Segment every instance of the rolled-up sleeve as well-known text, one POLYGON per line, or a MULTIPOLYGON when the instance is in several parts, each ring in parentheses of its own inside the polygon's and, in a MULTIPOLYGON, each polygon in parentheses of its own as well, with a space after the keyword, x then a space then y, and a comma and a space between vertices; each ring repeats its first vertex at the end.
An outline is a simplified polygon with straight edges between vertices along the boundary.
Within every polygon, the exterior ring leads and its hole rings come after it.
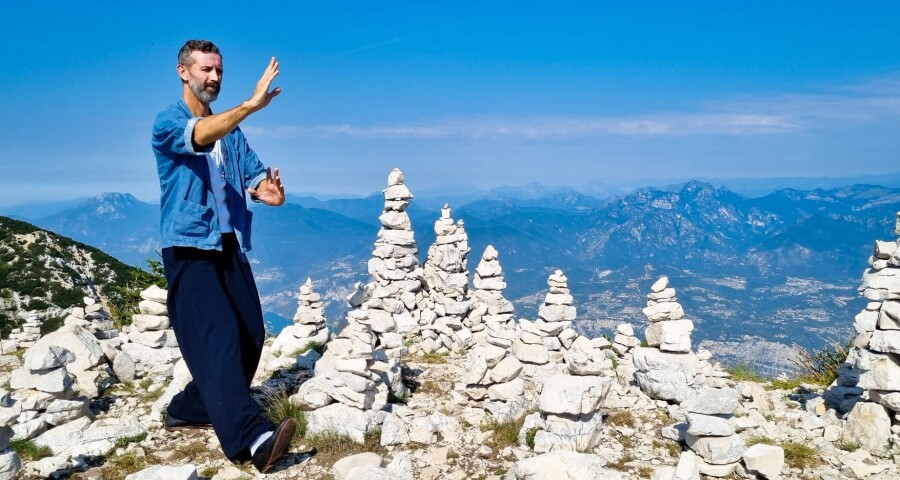
POLYGON ((205 155, 212 151, 214 144, 203 146, 196 146, 192 139, 194 127, 201 117, 189 117, 176 115, 169 111, 161 113, 154 124, 152 142, 155 150, 183 155, 205 155))

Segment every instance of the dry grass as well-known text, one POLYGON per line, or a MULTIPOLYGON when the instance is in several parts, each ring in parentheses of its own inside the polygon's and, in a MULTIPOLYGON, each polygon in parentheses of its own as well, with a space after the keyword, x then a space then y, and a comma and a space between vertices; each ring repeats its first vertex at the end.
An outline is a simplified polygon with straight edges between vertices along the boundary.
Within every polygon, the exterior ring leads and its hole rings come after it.
POLYGON ((608 414, 605 419, 606 423, 611 425, 624 426, 631 428, 635 428, 636 422, 633 413, 629 410, 623 409, 613 411, 608 414))
POLYGON ((505 422, 498 422, 492 418, 484 422, 480 427, 481 432, 492 431, 493 435, 488 442, 489 446, 499 451, 508 446, 517 446, 519 433, 524 423, 524 416, 518 419, 505 422))
POLYGON ((316 449, 317 453, 315 457, 319 465, 329 468, 337 461, 347 456, 359 453, 368 452, 376 453, 383 456, 387 453, 386 449, 380 445, 381 429, 370 432, 365 435, 363 444, 356 443, 353 439, 347 436, 333 433, 324 433, 312 435, 305 437, 303 441, 308 446, 316 449))
POLYGON ((134 451, 124 453, 125 454, 108 458, 101 469, 100 480, 120 480, 133 473, 140 471, 154 463, 152 457, 141 455, 134 451))

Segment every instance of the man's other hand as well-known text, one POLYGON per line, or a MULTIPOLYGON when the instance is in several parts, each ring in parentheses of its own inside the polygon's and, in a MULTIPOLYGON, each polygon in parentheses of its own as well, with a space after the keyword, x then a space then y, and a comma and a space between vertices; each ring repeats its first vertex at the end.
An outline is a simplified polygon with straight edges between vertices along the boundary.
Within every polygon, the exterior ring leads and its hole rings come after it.
POLYGON ((274 168, 274 176, 271 168, 267 168, 267 174, 266 179, 262 180, 258 186, 258 189, 248 188, 247 191, 251 196, 263 203, 272 206, 282 206, 285 202, 284 188, 281 181, 278 168, 274 168))

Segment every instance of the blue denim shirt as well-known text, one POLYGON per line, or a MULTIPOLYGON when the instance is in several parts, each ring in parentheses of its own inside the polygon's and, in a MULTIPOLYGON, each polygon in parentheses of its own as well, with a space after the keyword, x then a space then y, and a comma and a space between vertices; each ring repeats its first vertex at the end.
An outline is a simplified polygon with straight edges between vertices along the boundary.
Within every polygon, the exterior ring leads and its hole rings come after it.
MULTIPOLYGON (((183 99, 163 111, 157 116, 152 133, 152 148, 156 158, 161 191, 161 207, 160 230, 161 247, 182 246, 221 251, 222 243, 215 198, 211 189, 210 174, 205 155, 211 151, 214 145, 198 146, 192 142, 194 126, 202 117, 194 117, 183 99)), ((236 127, 222 139, 222 148, 225 158, 226 196, 232 223, 243 252, 251 250, 251 229, 252 213, 247 209, 246 188, 257 187, 266 176, 266 169, 248 144, 240 129, 236 127)))

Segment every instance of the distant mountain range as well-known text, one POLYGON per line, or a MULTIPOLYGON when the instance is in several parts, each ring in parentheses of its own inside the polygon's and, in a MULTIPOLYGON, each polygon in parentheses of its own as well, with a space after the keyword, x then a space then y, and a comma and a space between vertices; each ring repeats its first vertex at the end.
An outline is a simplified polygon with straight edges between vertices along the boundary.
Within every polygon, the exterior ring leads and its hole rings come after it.
MULTIPOLYGON (((592 336, 610 332, 617 322, 630 321, 640 328, 646 323, 640 312, 651 283, 660 275, 669 275, 688 316, 696 321, 695 341, 733 361, 757 361, 760 368, 783 369, 793 343, 816 349, 829 339, 846 339, 855 314, 864 304, 855 291, 875 239, 894 239, 894 217, 900 206, 900 189, 867 184, 812 190, 782 189, 754 199, 704 182, 693 181, 661 188, 642 188, 620 196, 599 198, 571 189, 538 188, 504 191, 500 189, 453 207, 453 218, 464 219, 472 248, 469 265, 473 270, 488 243, 498 248, 508 284, 507 297, 516 301, 518 317, 533 318, 553 268, 566 271, 579 309, 578 327, 592 336)), ((310 275, 328 303, 329 320, 339 322, 354 281, 367 281, 366 265, 378 228, 383 199, 380 194, 364 198, 330 199, 290 195, 284 208, 255 207, 254 250, 251 255, 265 309, 271 318, 292 316, 297 288, 310 275)), ((157 247, 158 207, 142 202, 127 194, 105 194, 29 221, 96 247, 134 265, 144 265, 157 247)), ((432 227, 443 202, 433 198, 428 201, 414 200, 409 211, 423 261, 434 234, 432 227)))

